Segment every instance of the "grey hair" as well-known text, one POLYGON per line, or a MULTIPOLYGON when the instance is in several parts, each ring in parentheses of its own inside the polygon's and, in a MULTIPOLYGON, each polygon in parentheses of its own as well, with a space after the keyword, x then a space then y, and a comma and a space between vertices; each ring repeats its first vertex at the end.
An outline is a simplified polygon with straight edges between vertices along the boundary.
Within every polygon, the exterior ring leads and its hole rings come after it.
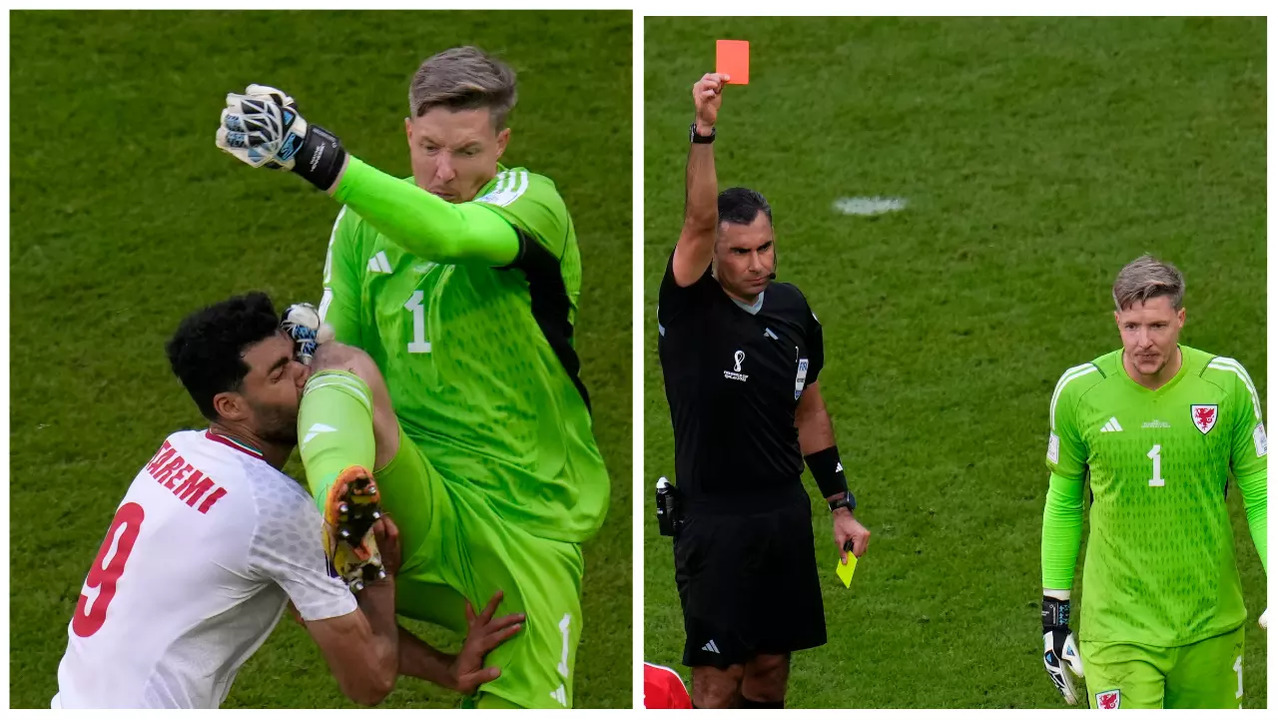
POLYGON ((504 129, 507 116, 517 101, 515 72, 506 64, 475 47, 465 46, 443 51, 425 60, 414 74, 409 91, 410 117, 419 117, 434 107, 442 106, 455 110, 489 108, 496 130, 504 129))
POLYGON ((1173 265, 1145 254, 1126 265, 1118 274, 1113 286, 1112 293, 1116 310, 1121 311, 1130 308, 1137 303, 1144 303, 1151 299, 1162 296, 1169 296, 1173 308, 1177 310, 1181 309, 1185 290, 1185 281, 1180 271, 1173 265))

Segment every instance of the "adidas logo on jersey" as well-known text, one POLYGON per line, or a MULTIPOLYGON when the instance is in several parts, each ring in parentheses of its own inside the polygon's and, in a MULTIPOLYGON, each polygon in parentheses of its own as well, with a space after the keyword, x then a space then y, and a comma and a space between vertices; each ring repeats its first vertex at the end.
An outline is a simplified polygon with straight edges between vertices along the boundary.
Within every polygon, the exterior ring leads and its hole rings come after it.
POLYGON ((370 272, 379 273, 391 273, 392 269, 388 261, 385 251, 380 251, 369 259, 368 268, 370 272))
POLYGON ((1109 432, 1121 432, 1123 429, 1115 417, 1111 417, 1109 421, 1103 426, 1100 432, 1104 433, 1109 432))
POLYGON ((704 645, 701 649, 705 651, 717 654, 721 654, 719 649, 714 641, 710 640, 709 642, 704 645))

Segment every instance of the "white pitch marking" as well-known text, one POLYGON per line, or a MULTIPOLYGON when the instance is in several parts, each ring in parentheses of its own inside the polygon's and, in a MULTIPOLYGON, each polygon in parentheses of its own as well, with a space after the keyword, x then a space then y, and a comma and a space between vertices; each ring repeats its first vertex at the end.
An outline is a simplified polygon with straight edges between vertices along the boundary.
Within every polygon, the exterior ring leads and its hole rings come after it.
POLYGON ((834 210, 849 215, 875 215, 904 209, 907 204, 906 198, 872 196, 874 197, 845 197, 834 201, 834 210))

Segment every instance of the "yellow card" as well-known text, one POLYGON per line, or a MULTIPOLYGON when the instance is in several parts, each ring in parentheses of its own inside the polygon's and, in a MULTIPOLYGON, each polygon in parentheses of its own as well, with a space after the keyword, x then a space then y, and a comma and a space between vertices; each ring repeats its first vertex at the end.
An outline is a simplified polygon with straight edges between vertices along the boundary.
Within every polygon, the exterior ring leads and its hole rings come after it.
POLYGON ((850 552, 847 553, 848 562, 845 566, 840 560, 836 558, 836 574, 846 587, 850 588, 850 584, 854 573, 857 562, 857 558, 850 552))

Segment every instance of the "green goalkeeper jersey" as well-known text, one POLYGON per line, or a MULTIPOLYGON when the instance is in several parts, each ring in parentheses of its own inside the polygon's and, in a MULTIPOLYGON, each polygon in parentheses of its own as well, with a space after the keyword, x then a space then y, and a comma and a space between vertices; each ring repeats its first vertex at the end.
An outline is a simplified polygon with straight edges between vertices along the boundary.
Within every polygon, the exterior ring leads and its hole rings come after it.
POLYGON ((500 170, 472 202, 500 215, 520 235, 520 253, 507 268, 494 268, 481 261, 442 264, 408 253, 347 206, 339 213, 330 242, 321 312, 336 331, 336 340, 365 349, 383 371, 400 425, 446 481, 481 492, 504 519, 540 537, 580 543, 601 525, 608 505, 609 480, 592 432, 588 395, 578 376, 579 366, 572 339, 581 279, 581 263, 574 227, 563 201, 551 180, 520 167, 500 170))
POLYGON ((1122 366, 1121 349, 1064 372, 1052 397, 1047 465, 1054 474, 1081 482, 1088 473, 1093 497, 1084 574, 1080 637, 1093 642, 1127 641, 1166 647, 1180 646, 1232 630, 1246 620, 1225 496, 1231 470, 1241 483, 1265 476, 1267 447, 1259 397, 1247 372, 1239 362, 1181 345, 1182 365, 1175 377, 1153 392, 1132 380, 1122 366))

